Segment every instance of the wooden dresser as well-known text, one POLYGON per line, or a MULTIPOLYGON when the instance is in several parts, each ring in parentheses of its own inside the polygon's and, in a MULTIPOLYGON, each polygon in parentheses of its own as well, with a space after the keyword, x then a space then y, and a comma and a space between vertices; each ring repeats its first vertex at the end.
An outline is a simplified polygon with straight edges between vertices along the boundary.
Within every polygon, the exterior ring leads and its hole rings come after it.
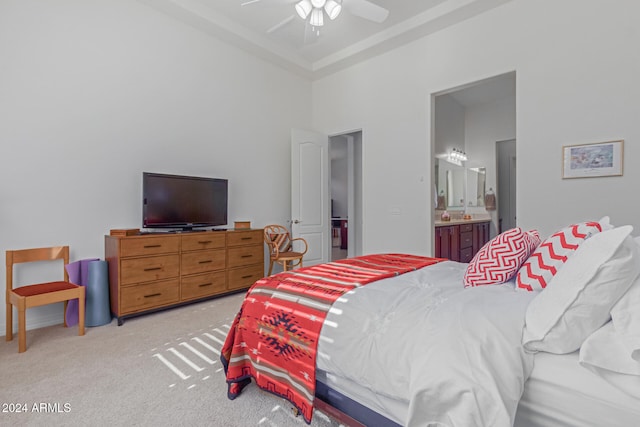
POLYGON ((470 262, 473 257, 489 239, 489 231, 490 221, 486 221, 468 222, 469 221, 457 222, 445 225, 445 223, 436 223, 435 232, 435 257, 447 258, 451 260, 466 263, 470 262))
POLYGON ((124 236, 105 236, 105 258, 108 262, 111 308, 112 313, 118 320, 118 325, 122 325, 125 318, 205 299, 248 288, 257 280, 264 276, 263 230, 259 229, 211 231, 169 234, 165 233, 124 236))

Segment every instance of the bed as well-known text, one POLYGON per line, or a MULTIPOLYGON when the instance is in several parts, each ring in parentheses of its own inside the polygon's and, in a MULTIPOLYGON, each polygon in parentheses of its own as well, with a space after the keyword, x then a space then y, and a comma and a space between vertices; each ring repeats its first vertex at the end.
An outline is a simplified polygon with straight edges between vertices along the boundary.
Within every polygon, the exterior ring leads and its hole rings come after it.
POLYGON ((249 290, 221 352, 232 400, 253 380, 261 388, 286 398, 310 423, 314 408, 349 417, 350 422, 364 425, 529 426, 636 425, 640 419, 640 317, 632 307, 640 307, 640 245, 630 237, 631 227, 614 227, 603 220, 566 227, 543 242, 532 231, 497 236, 476 255, 493 264, 481 276, 476 258, 469 264, 405 254, 370 255, 281 273, 259 281, 249 290), (541 289, 524 289, 535 286, 526 277, 540 279, 541 251, 553 249, 554 238, 572 248, 541 289), (494 283, 479 283, 492 275, 494 283))

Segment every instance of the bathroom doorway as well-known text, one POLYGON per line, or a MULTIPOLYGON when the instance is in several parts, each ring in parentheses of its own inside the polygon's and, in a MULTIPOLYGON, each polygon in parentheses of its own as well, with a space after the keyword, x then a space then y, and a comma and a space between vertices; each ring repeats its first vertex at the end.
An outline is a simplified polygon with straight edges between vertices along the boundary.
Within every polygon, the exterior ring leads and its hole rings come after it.
POLYGON ((331 261, 360 255, 362 245, 361 196, 362 130, 329 137, 330 174, 330 191, 331 203, 330 207, 331 235, 331 250, 330 257, 331 261))

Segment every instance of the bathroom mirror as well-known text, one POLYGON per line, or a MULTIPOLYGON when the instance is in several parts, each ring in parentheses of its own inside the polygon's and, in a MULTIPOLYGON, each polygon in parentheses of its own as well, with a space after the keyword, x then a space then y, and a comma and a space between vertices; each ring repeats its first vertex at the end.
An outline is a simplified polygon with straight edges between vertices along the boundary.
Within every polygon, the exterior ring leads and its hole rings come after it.
POLYGON ((467 179, 466 183, 467 195, 467 206, 476 206, 481 207, 485 206, 484 200, 484 196, 486 192, 486 168, 482 167, 473 167, 467 169, 467 179))
POLYGON ((465 206, 465 168, 451 163, 441 159, 436 159, 436 171, 435 175, 436 179, 437 201, 436 209, 463 210, 465 206))

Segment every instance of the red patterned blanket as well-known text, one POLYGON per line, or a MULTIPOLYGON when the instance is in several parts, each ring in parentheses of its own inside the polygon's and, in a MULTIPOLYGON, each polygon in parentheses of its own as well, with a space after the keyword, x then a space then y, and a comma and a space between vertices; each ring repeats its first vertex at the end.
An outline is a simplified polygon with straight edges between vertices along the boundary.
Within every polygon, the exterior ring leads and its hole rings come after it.
POLYGON ((249 290, 239 312, 235 318, 222 350, 221 359, 225 369, 228 386, 228 397, 233 400, 253 378, 260 388, 286 398, 301 412, 306 422, 310 423, 313 411, 313 402, 315 391, 315 372, 317 343, 326 314, 335 300, 351 289, 382 279, 413 271, 438 262, 442 259, 402 254, 380 254, 357 257, 288 271, 258 280, 249 290))

